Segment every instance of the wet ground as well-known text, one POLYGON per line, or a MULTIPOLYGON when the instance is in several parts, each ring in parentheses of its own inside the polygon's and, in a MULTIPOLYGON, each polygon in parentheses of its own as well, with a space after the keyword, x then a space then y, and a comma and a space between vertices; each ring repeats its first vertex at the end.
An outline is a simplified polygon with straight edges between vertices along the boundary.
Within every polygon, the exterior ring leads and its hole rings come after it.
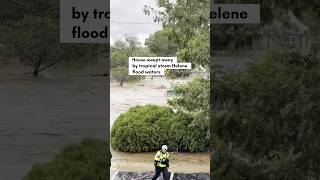
MULTIPOLYGON (((128 153, 116 151, 112 151, 112 156, 113 154, 112 161, 111 176, 118 171, 141 172, 146 172, 154 170, 154 163, 153 159, 154 159, 155 152, 147 153, 128 153)), ((174 172, 195 173, 209 173, 210 169, 210 153, 178 153, 170 152, 170 166, 169 170, 174 172)))
MULTIPOLYGON (((113 179, 110 180, 145 180, 149 179, 148 180, 152 179, 153 175, 154 177, 154 172, 139 173, 133 172, 126 172, 120 171, 122 172, 118 172, 113 179)), ((158 178, 158 180, 164 180, 162 173, 158 178)), ((169 178, 171 175, 171 173, 169 173, 169 178)))
POLYGON ((173 180, 210 180, 210 177, 209 173, 194 173, 190 174, 182 173, 174 173, 173 178, 173 180))
MULTIPOLYGON (((150 180, 154 176, 154 172, 139 173, 129 172, 125 172, 121 171, 117 173, 111 180, 150 180)), ((169 174, 170 180, 209 180, 210 178, 208 173, 187 173, 169 172, 169 174)), ((162 173, 159 178, 158 176, 158 180, 164 180, 162 173)))

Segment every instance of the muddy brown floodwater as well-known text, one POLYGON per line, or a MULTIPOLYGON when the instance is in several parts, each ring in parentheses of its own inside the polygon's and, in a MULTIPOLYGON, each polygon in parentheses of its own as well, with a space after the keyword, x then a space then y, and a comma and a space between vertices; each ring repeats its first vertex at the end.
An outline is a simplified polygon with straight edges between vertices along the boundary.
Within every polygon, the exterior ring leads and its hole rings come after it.
POLYGON ((106 135, 107 121, 107 117, 105 110, 108 106, 105 99, 106 86, 102 86, 106 79, 104 78, 67 78, 62 79, 22 79, 0 80, 0 174, 0 180, 21 180, 24 175, 30 170, 34 163, 45 162, 51 160, 55 154, 59 152, 66 144, 79 142, 84 138, 94 138, 105 139, 106 135))
POLYGON ((36 163, 45 162, 51 160, 66 144, 79 142, 84 138, 94 138, 105 139, 107 134, 106 130, 108 126, 107 121, 108 117, 106 111, 108 107, 106 78, 89 76, 92 72, 97 73, 97 69, 82 71, 78 74, 71 72, 74 76, 64 76, 57 72, 61 78, 56 75, 49 76, 48 71, 44 72, 45 77, 39 78, 33 78, 29 76, 30 69, 19 64, 7 65, 0 67, 0 180, 21 180, 32 167, 36 163))
MULTIPOLYGON (((169 89, 172 83, 185 83, 192 78, 175 80, 170 80, 163 77, 155 77, 154 79, 148 78, 140 82, 127 85, 121 87, 116 83, 111 83, 110 96, 111 94, 110 127, 119 115, 127 111, 131 107, 137 105, 155 104, 158 105, 167 105, 167 102, 165 94, 166 90, 169 89)), ((155 152, 149 153, 128 153, 112 150, 112 163, 110 171, 111 177, 118 171, 149 172, 154 170, 153 161, 155 152)), ((210 169, 210 153, 171 153, 170 171, 178 172, 193 173, 201 172, 205 173, 209 173, 210 169)))

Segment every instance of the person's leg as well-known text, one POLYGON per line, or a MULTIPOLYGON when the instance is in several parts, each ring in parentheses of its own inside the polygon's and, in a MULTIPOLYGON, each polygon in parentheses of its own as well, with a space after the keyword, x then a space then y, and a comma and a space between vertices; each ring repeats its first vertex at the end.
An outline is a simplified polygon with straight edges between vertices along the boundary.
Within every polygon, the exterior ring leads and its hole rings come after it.
POLYGON ((153 178, 151 179, 154 180, 158 180, 156 179, 160 176, 161 170, 158 168, 155 169, 155 174, 153 178))
POLYGON ((163 174, 164 180, 169 180, 170 177, 169 176, 168 169, 166 168, 163 169, 163 174))

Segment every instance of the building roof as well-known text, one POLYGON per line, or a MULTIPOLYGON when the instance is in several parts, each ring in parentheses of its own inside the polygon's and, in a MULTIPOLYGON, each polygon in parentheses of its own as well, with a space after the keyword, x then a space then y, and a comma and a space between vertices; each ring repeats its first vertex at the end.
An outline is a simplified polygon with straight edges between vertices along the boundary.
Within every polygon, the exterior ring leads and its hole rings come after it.
POLYGON ((304 34, 309 31, 309 27, 304 24, 290 11, 289 13, 290 23, 292 23, 295 27, 296 31, 294 32, 304 34))
POLYGON ((267 32, 271 33, 276 29, 281 29, 281 31, 294 34, 307 34, 309 30, 309 27, 304 24, 290 11, 288 14, 288 16, 289 22, 285 24, 285 23, 278 20, 274 20, 273 23, 265 26, 257 33, 261 34, 265 34, 267 32))

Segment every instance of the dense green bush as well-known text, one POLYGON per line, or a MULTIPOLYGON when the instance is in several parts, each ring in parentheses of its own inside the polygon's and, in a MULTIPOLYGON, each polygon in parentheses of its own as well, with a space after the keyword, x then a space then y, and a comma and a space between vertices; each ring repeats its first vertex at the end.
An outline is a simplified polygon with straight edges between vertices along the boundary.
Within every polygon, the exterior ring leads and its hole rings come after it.
POLYGON ((96 140, 86 139, 81 142, 81 144, 76 144, 68 145, 63 149, 61 153, 56 156, 52 161, 46 163, 42 163, 34 165, 30 172, 24 177, 24 180, 109 180, 109 171, 111 155, 108 147, 106 143, 101 140, 96 140))
POLYGON ((205 151, 208 149, 209 145, 209 141, 206 137, 207 133, 205 129, 204 131, 203 129, 193 125, 192 123, 194 119, 190 116, 186 114, 179 113, 178 117, 172 125, 171 123, 169 135, 170 137, 170 142, 169 146, 174 150, 185 151, 196 152, 200 152, 205 151))
POLYGON ((145 152, 157 150, 163 144, 167 144, 171 150, 186 151, 194 152, 205 151, 208 147, 208 141, 205 139, 206 133, 194 126, 190 125, 193 120, 186 116, 174 113, 172 108, 153 105, 148 105, 144 106, 136 106, 130 109, 127 112, 120 115, 113 125, 111 133, 111 143, 113 148, 119 150, 129 152, 145 152))

